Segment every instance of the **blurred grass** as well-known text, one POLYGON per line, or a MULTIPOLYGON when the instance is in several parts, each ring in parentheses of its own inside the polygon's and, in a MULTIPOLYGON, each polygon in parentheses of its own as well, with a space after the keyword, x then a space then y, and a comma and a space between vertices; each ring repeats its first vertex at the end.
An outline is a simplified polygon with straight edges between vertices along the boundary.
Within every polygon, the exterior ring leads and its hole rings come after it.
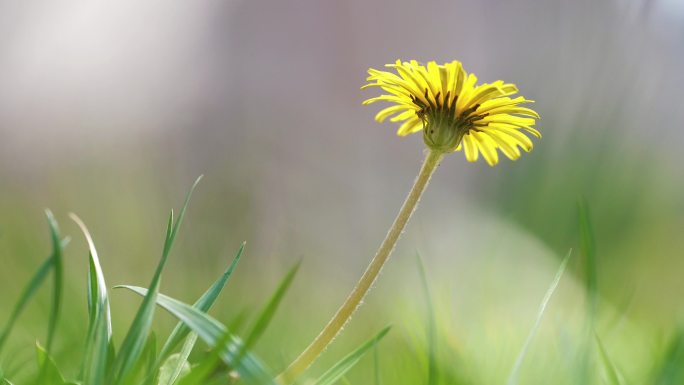
MULTIPOLYGON (((594 231, 587 203, 580 204, 578 233, 587 277, 580 286, 587 306, 577 314, 579 322, 552 322, 552 328, 542 328, 534 344, 521 340, 524 328, 500 332, 491 339, 487 336, 488 324, 498 328, 513 326, 502 319, 486 320, 486 324, 471 323, 483 330, 462 330, 468 326, 449 323, 450 305, 442 301, 432 302, 430 278, 421 266, 416 277, 422 284, 425 300, 412 306, 428 306, 416 311, 400 310, 408 317, 400 318, 399 335, 375 348, 374 338, 334 365, 338 352, 349 349, 360 330, 357 326, 353 335, 345 333, 341 339, 345 340, 333 349, 317 368, 328 367, 328 371, 319 378, 318 383, 331 384, 344 377, 346 382, 357 383, 369 373, 376 373, 382 383, 410 383, 455 384, 502 383, 521 346, 525 351, 529 350, 529 358, 520 367, 521 383, 546 383, 549 378, 561 377, 559 384, 600 383, 600 377, 611 384, 619 384, 625 378, 626 383, 641 383, 676 384, 684 375, 681 369, 681 334, 676 332, 664 340, 665 344, 638 352, 629 360, 639 360, 638 370, 623 374, 618 368, 632 365, 622 356, 613 357, 610 353, 634 348, 633 341, 616 338, 615 334, 628 333, 656 343, 654 331, 638 327, 621 330, 612 326, 611 321, 624 316, 621 308, 613 309, 608 302, 597 300, 601 287, 596 263, 599 258, 594 245, 594 231), (453 336, 465 334, 480 335, 469 342, 454 343, 453 336), (377 360, 358 361, 370 348, 376 349, 377 360), (588 334, 585 323, 580 321, 585 317, 590 320, 588 334), (347 370, 358 362, 359 366, 347 374, 347 370), (608 331, 607 343, 600 336, 608 331), (562 340, 568 346, 562 347, 562 340), (416 319, 411 315, 421 315, 416 319)), ((298 309, 288 309, 283 318, 274 317, 285 291, 293 281, 298 264, 285 277, 260 312, 254 312, 254 305, 247 309, 252 315, 252 328, 246 331, 246 348, 251 347, 264 332, 269 324, 280 334, 287 329, 288 322, 302 323, 307 318, 298 309)), ((158 359, 154 341, 143 337, 152 324, 148 323, 152 313, 147 310, 140 310, 147 320, 142 329, 139 315, 131 326, 137 334, 131 334, 123 341, 145 342, 138 346, 138 355, 129 355, 124 348, 119 353, 128 357, 144 357, 131 366, 119 366, 119 373, 133 373, 160 365, 164 360, 162 355, 158 359)), ((67 358, 78 354, 79 344, 61 346, 51 354, 49 350, 39 354, 43 369, 38 372, 56 379, 63 377, 57 367, 65 366, 65 373, 76 373, 78 368, 67 358), (53 366, 51 356, 57 358, 53 366)), ((162 301, 175 313, 196 327, 203 328, 200 313, 195 314, 175 300, 162 296, 162 301)), ((162 259, 151 287, 155 287, 184 213, 183 209, 177 222, 170 218, 162 259)), ((56 270, 54 254, 46 263, 51 268, 40 267, 34 282, 28 285, 27 298, 40 293, 35 290, 45 279, 47 271, 56 270)), ((31 317, 32 321, 23 326, 28 333, 32 325, 50 325, 47 340, 52 338, 56 312, 52 310, 44 315, 31 317)), ((282 347, 266 339, 259 350, 271 360, 282 347)), ((30 378, 30 370, 22 365, 5 372, 20 379, 30 378)), ((56 280, 60 287, 55 287, 48 297, 53 307, 60 302, 61 280, 56 280)), ((61 249, 55 223, 51 219, 53 248, 61 249)), ((222 333, 218 327, 207 342, 218 345, 222 333)), ((3 368, 14 368, 13 354, 2 358, 3 368)), ((91 284, 99 281, 93 263, 97 259, 91 259, 91 284)), ((70 323, 79 324, 78 313, 65 312, 70 323)), ((60 335, 69 340, 75 331, 60 330, 60 335)), ((141 376, 129 377, 119 374, 125 384, 141 376)), ((98 291, 91 285, 91 298, 98 298, 98 291)), ((281 351, 286 355, 293 355, 295 347, 281 351)), ((23 338, 14 339, 13 349, 20 345, 23 338)), ((92 307, 91 299, 91 330, 95 330, 92 307)), ((19 300, 19 308, 23 308, 28 300, 19 300)), ((90 257, 98 256, 91 244, 90 257)), ((274 366, 282 366, 285 361, 275 361, 274 366)), ((362 329, 374 328, 372 321, 362 329)), ((546 308, 548 293, 542 309, 546 308)), ((73 306, 72 300, 64 307, 73 306)), ((134 289, 145 295, 143 289, 134 289)), ((99 348, 102 355, 107 349, 99 348)))

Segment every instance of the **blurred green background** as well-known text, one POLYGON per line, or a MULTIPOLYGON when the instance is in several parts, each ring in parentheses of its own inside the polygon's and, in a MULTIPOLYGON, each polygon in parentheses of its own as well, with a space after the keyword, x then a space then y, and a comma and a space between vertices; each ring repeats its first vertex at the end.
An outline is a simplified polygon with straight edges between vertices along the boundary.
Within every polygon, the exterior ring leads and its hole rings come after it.
MULTIPOLYGON (((538 126, 544 136, 525 157, 490 168, 483 162, 469 165, 461 154, 446 157, 375 290, 322 362, 331 362, 386 324, 395 326, 378 353, 384 367, 423 367, 413 354, 423 347, 427 316, 415 255, 424 258, 435 299, 444 360, 453 363, 453 372, 486 383, 502 382, 534 320, 537 306, 563 255, 572 247, 576 252, 522 370, 527 383, 548 383, 539 373, 564 379, 572 339, 584 321, 583 261, 578 249, 577 201, 586 199, 596 236, 601 320, 597 328, 620 369, 637 380, 652 368, 647 358, 658 354, 681 322, 684 285, 684 172, 682 151, 684 108, 684 3, 678 0, 534 1, 247 1, 22 1, 0 0, 0 324, 27 280, 50 250, 44 208, 53 209, 65 235, 74 238, 67 250, 68 295, 64 312, 74 314, 59 326, 72 338, 57 342, 65 358, 78 352, 86 320, 84 289, 87 257, 84 240, 66 214, 74 211, 88 224, 98 248, 109 284, 147 285, 160 254, 168 210, 179 207, 194 178, 204 173, 162 284, 162 292, 191 303, 218 275, 245 239, 246 255, 214 314, 239 330, 267 300, 285 271, 299 259, 303 262, 299 275, 257 352, 276 370, 288 363, 322 327, 357 279, 386 231, 419 169, 423 148, 421 136, 395 137, 396 126, 372 121, 377 108, 360 105, 372 93, 361 91, 366 69, 401 59, 461 61, 484 82, 502 79, 515 83, 543 117, 538 126)), ((42 337, 48 293, 45 288, 13 341, 17 354, 9 360, 18 368, 33 358, 32 340, 42 337)), ((129 293, 114 292, 115 331, 125 329, 139 300, 129 293)), ((166 331, 175 321, 160 311, 159 328, 166 331)), ((364 360, 358 378, 373 366, 364 360)), ((386 384, 399 375, 387 369, 386 384)))

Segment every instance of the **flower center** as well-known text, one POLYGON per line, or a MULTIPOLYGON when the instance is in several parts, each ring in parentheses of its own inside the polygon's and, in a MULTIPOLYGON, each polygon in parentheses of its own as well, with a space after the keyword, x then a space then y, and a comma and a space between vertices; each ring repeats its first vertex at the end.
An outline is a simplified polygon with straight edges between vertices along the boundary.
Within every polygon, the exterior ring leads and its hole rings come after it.
POLYGON ((458 98, 457 94, 451 96, 451 91, 447 91, 443 101, 440 100, 441 92, 437 93, 433 99, 428 96, 428 90, 426 87, 424 95, 429 104, 424 103, 421 99, 412 95, 410 96, 413 103, 420 108, 416 113, 423 123, 423 138, 427 146, 435 150, 446 152, 455 151, 464 135, 471 130, 479 130, 477 122, 489 114, 474 114, 480 104, 474 105, 462 111, 457 111, 456 105, 458 98))

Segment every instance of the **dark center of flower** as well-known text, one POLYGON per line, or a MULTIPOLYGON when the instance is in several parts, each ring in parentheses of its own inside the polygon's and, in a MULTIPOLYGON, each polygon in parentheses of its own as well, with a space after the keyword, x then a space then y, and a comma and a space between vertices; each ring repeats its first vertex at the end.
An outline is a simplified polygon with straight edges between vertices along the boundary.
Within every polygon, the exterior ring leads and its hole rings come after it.
POLYGON ((437 93, 434 98, 428 97, 428 89, 425 89, 424 95, 429 104, 424 103, 420 98, 410 95, 412 102, 420 108, 416 113, 423 123, 423 137, 426 144, 433 149, 446 152, 455 150, 460 143, 462 138, 468 131, 473 130, 479 131, 477 122, 489 114, 476 114, 474 113, 480 105, 476 104, 462 111, 457 111, 456 106, 458 94, 451 96, 451 91, 447 91, 445 95, 444 102, 440 101, 441 92, 437 93))

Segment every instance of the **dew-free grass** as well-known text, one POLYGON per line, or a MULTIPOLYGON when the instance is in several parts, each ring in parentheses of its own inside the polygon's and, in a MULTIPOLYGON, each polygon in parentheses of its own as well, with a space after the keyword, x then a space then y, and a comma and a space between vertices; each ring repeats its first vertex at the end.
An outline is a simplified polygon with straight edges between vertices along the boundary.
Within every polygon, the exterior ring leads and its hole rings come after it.
MULTIPOLYGON (((422 65, 414 61, 391 64, 398 74, 370 69, 369 86, 377 86, 389 94, 367 100, 366 104, 382 100, 396 103, 378 113, 377 120, 404 121, 398 132, 401 136, 421 131, 427 148, 425 161, 410 193, 370 265, 348 297, 314 340, 288 365, 263 361, 255 351, 265 332, 277 321, 275 316, 299 270, 299 263, 288 271, 267 302, 253 307, 256 315, 240 334, 230 323, 210 316, 211 308, 234 274, 246 251, 243 243, 233 260, 192 305, 160 293, 162 278, 198 179, 192 187, 177 217, 171 212, 156 269, 146 287, 124 284, 113 286, 106 279, 93 237, 84 222, 72 214, 88 243, 88 284, 82 299, 87 308, 88 325, 78 361, 68 363, 77 370, 67 370, 54 343, 59 338, 57 325, 75 314, 63 314, 64 302, 79 299, 65 296, 63 253, 69 240, 61 236, 57 222, 48 210, 47 215, 52 245, 51 254, 26 285, 0 332, 0 379, 1 383, 110 385, 235 384, 283 385, 292 383, 326 385, 339 383, 460 384, 502 383, 511 384, 622 384, 639 383, 678 384, 682 378, 681 332, 667 339, 661 354, 645 372, 633 373, 614 354, 616 344, 607 344, 602 319, 595 241, 587 204, 580 205, 580 247, 585 276, 583 289, 588 293, 583 329, 576 333, 569 329, 554 353, 546 355, 535 346, 545 314, 567 266, 570 253, 563 260, 535 314, 531 314, 529 329, 518 347, 490 345, 483 340, 474 346, 478 354, 489 359, 482 368, 462 346, 449 340, 439 323, 440 305, 434 302, 427 271, 419 265, 427 316, 425 324, 410 330, 413 340, 405 338, 386 343, 391 327, 384 327, 324 368, 308 369, 332 343, 365 298, 396 245, 434 171, 448 153, 463 150, 469 163, 481 157, 492 167, 499 162, 498 150, 513 161, 521 156, 520 149, 531 151, 533 142, 522 132, 541 137, 534 127, 538 113, 520 105, 531 101, 522 97, 511 98, 518 88, 502 81, 477 85, 477 77, 464 71, 460 62, 422 65), (51 296, 45 321, 46 335, 35 343, 35 361, 30 367, 5 364, 13 354, 10 338, 39 288, 49 284, 51 296), (117 340, 114 335, 113 319, 110 298, 114 295, 138 295, 142 300, 131 323, 117 340), (169 335, 155 330, 153 321, 159 307, 179 320, 169 335)), ((261 349, 282 349, 278 345, 261 349)))

